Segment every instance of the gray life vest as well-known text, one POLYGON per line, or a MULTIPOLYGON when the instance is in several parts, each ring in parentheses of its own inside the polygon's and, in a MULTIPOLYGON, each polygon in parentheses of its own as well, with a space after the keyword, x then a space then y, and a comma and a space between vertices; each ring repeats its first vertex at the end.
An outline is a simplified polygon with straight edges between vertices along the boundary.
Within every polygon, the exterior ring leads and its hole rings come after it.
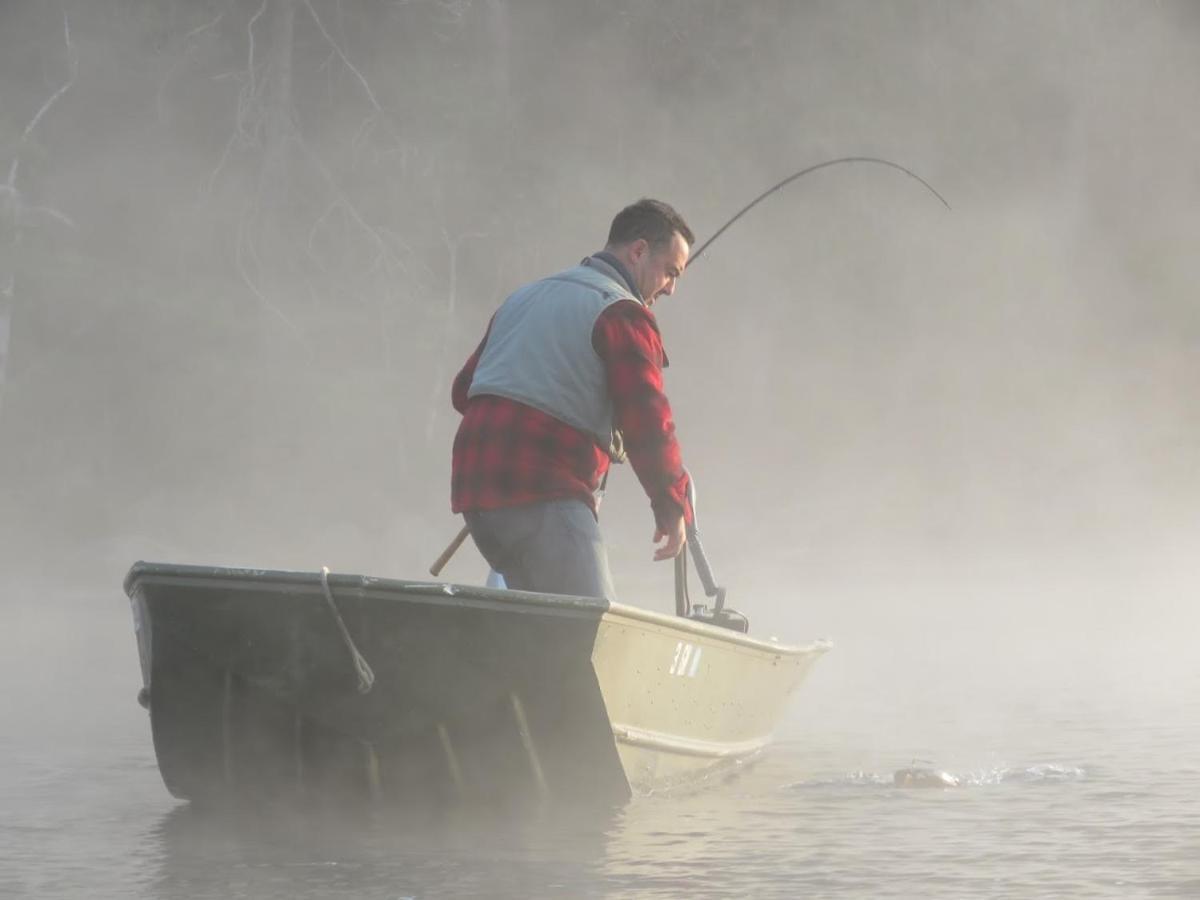
POLYGON ((601 260, 593 260, 519 288, 503 302, 493 319, 487 341, 474 373, 468 396, 496 395, 534 407, 590 435, 616 459, 620 454, 604 362, 592 346, 593 328, 600 313, 621 299, 637 299, 612 268, 601 260))

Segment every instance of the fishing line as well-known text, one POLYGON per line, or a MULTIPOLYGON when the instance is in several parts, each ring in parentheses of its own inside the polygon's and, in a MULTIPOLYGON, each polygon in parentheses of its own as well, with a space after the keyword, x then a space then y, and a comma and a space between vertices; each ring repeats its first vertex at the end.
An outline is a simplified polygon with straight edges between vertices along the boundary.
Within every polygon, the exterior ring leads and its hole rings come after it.
POLYGON ((935 196, 947 209, 951 209, 950 205, 940 193, 921 177, 902 165, 882 158, 859 156, 852 156, 828 160, 805 168, 789 176, 762 193, 739 211, 720 228, 692 254, 688 262, 689 268, 700 257, 703 251, 744 215, 766 198, 792 182, 808 174, 827 167, 847 163, 867 163, 883 165, 897 170, 916 180, 935 196))

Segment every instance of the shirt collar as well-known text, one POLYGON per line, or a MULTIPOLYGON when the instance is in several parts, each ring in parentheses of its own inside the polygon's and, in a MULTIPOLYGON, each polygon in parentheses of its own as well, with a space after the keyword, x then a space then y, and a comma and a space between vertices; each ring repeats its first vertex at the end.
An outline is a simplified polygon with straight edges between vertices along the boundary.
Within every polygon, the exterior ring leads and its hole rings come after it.
POLYGON ((597 268, 593 263, 598 262, 613 270, 628 287, 633 297, 644 306, 646 302, 638 290, 631 274, 621 261, 613 254, 604 249, 582 260, 584 265, 588 265, 597 268))

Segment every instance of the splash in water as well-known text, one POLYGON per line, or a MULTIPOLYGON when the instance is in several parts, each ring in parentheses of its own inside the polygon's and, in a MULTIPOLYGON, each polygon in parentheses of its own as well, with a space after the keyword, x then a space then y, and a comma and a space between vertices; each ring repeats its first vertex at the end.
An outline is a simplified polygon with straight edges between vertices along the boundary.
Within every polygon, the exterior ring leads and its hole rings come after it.
POLYGON ((1022 767, 1004 766, 958 774, 932 767, 914 765, 902 768, 889 775, 859 771, 837 776, 801 780, 786 785, 787 790, 840 787, 868 787, 931 788, 942 789, 989 786, 1012 783, 1068 782, 1082 780, 1086 774, 1083 768, 1067 764, 1048 763, 1022 767))

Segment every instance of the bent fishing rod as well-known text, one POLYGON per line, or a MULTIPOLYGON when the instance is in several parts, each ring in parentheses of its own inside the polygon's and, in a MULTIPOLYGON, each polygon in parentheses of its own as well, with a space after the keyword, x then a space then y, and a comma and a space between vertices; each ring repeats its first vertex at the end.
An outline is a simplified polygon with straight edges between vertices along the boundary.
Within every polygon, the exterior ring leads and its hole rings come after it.
POLYGON ((819 170, 841 164, 860 163, 883 165, 899 171, 917 181, 930 192, 949 210, 950 206, 943 196, 924 179, 904 166, 886 159, 866 156, 847 156, 824 161, 805 168, 788 176, 759 195, 740 210, 724 224, 689 257, 688 266, 694 264, 708 247, 713 243, 727 230, 753 208, 784 187, 803 177, 819 170))
MULTIPOLYGON (((778 191, 797 180, 819 170, 837 165, 858 163, 882 165, 899 171, 920 183, 948 209, 952 208, 943 196, 924 179, 906 167, 887 159, 865 156, 848 156, 828 160, 809 166, 790 175, 757 196, 728 220, 690 256, 686 267, 693 265, 707 249, 733 225, 757 205, 778 191)), ((693 550, 706 594, 710 597, 718 596, 723 601, 724 589, 717 586, 694 524, 689 528, 688 539, 693 545, 693 550)), ((461 546, 470 532, 465 524, 430 568, 430 574, 436 577, 461 546)), ((724 602, 719 602, 717 606, 718 612, 724 602)))

